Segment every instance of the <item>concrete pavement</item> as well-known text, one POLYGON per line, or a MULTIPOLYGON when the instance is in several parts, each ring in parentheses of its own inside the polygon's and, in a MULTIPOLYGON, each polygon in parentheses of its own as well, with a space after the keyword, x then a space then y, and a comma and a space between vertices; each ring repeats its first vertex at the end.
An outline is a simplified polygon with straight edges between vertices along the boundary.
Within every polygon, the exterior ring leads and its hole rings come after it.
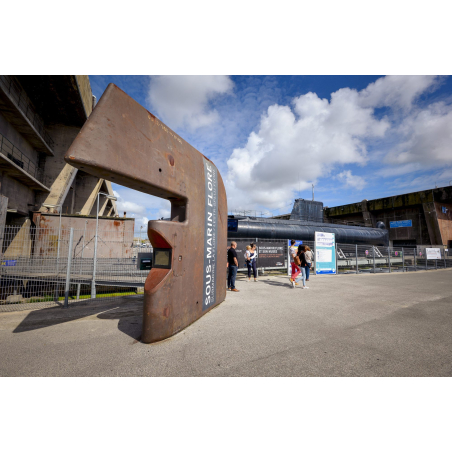
POLYGON ((142 302, 139 297, 105 302, 97 302, 90 306, 72 306, 67 310, 52 308, 36 311, 0 313, 0 376, 452 376, 452 269, 408 273, 325 276, 311 276, 310 290, 291 289, 286 276, 263 276, 258 283, 238 280, 239 293, 228 292, 226 301, 176 336, 157 344, 140 343, 142 302))

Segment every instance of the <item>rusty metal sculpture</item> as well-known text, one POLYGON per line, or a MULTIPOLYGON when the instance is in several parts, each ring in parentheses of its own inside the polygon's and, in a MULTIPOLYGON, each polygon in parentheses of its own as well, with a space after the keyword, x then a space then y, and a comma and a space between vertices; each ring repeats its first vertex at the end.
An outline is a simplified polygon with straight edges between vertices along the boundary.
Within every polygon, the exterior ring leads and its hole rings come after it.
POLYGON ((214 164, 116 86, 110 83, 98 104, 69 149, 65 157, 66 162, 88 173, 145 193, 166 199, 171 202, 171 221, 149 221, 148 226, 148 236, 154 249, 154 263, 145 283, 142 341, 148 343, 168 338, 189 325, 224 300, 226 295, 225 278, 227 227, 227 203, 224 185, 219 172, 214 164))

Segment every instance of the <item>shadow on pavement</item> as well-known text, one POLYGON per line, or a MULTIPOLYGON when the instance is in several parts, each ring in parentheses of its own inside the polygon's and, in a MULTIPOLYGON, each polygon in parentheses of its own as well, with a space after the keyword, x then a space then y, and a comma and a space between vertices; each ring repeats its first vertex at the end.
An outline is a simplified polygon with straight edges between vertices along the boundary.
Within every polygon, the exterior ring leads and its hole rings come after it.
POLYGON ((287 280, 284 282, 280 282, 269 280, 260 280, 265 284, 269 284, 267 285, 275 286, 284 287, 288 289, 292 289, 292 287, 289 283, 289 280, 287 276, 287 280))
POLYGON ((131 300, 126 298, 105 302, 99 302, 88 305, 78 305, 75 303, 69 305, 69 308, 63 309, 59 307, 55 307, 39 310, 29 312, 27 316, 13 331, 13 333, 20 333, 53 326, 94 316, 102 320, 119 320, 118 325, 120 331, 136 340, 140 340, 142 324, 143 304, 143 297, 138 297, 131 300))

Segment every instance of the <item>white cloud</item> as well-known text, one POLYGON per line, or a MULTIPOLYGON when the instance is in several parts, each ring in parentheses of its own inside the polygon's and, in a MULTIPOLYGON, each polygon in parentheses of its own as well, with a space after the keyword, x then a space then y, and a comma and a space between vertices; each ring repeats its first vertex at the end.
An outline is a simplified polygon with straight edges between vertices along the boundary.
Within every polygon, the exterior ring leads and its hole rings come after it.
POLYGON ((373 83, 369 84, 366 88, 359 93, 360 100, 360 104, 365 107, 377 108, 386 106, 394 108, 400 108, 408 111, 412 106, 413 102, 423 93, 436 87, 441 80, 439 77, 430 75, 424 76, 409 76, 390 75, 385 77, 380 78, 373 83))
POLYGON ((345 187, 347 187, 354 188, 358 190, 362 190, 366 184, 366 182, 364 178, 352 174, 351 170, 347 170, 338 174, 337 177, 340 181, 344 183, 345 187))
POLYGON ((149 92, 149 99, 155 112, 166 124, 172 128, 186 127, 192 130, 205 126, 211 125, 219 120, 219 116, 217 111, 208 104, 219 95, 232 94, 233 82, 228 76, 217 75, 209 76, 192 76, 151 76, 149 92))
POLYGON ((398 128, 397 133, 401 136, 402 142, 391 150, 386 157, 386 163, 391 164, 403 165, 410 164, 421 164, 424 168, 439 165, 452 165, 452 105, 448 105, 443 102, 437 102, 429 106, 423 110, 416 110, 410 115, 406 117, 398 128))
POLYGON ((310 188, 310 184, 318 178, 327 176, 336 165, 353 164, 365 164, 367 160, 366 139, 383 137, 389 125, 386 118, 378 120, 373 115, 373 109, 359 106, 359 95, 357 91, 346 88, 333 93, 330 102, 326 99, 321 99, 313 92, 293 99, 293 110, 288 106, 272 105, 262 117, 258 131, 251 133, 245 147, 234 150, 228 162, 229 172, 227 178, 227 185, 233 196, 232 200, 228 193, 228 201, 233 209, 245 194, 248 203, 262 204, 271 208, 285 205, 294 191, 310 188), (234 195, 233 187, 239 191, 234 195))
POLYGON ((319 98, 316 93, 308 93, 293 99, 292 105, 273 105, 263 114, 257 129, 249 135, 247 142, 243 147, 234 149, 228 161, 228 173, 225 181, 230 209, 256 208, 260 205, 273 209, 285 206, 298 190, 308 190, 312 181, 329 176, 333 170, 339 167, 343 170, 337 177, 347 187, 362 190, 367 180, 353 174, 346 166, 350 164, 366 165, 371 160, 373 167, 370 177, 401 175, 412 171, 452 164, 452 105, 442 101, 421 108, 418 101, 421 95, 435 90, 443 80, 438 76, 387 76, 379 79, 360 91, 344 87, 331 94, 331 100, 319 98), (382 107, 387 108, 383 117, 375 115, 375 110, 382 107))

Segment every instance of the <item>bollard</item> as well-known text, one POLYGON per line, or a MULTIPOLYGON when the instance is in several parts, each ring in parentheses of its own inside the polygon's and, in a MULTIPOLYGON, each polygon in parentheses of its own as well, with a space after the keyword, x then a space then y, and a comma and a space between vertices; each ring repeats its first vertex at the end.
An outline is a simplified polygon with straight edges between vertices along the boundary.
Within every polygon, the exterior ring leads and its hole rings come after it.
POLYGON ((64 308, 68 308, 68 299, 70 287, 70 276, 71 268, 72 256, 73 234, 73 228, 71 228, 70 231, 69 243, 68 254, 67 269, 66 280, 65 291, 64 308))
POLYGON ((402 246, 402 264, 403 272, 405 271, 404 258, 404 249, 402 246))
POLYGON ((79 300, 80 296, 81 283, 78 283, 77 286, 77 294, 76 299, 79 300))
POLYGON ((415 248, 414 251, 414 266, 416 272, 417 270, 417 260, 416 262, 417 256, 417 248, 415 248))
POLYGON ((428 270, 428 261, 427 256, 426 249, 424 250, 425 258, 425 270, 428 270))
POLYGON ((391 254, 390 247, 388 247, 388 261, 389 269, 389 273, 391 273, 391 259, 390 261, 391 254))

